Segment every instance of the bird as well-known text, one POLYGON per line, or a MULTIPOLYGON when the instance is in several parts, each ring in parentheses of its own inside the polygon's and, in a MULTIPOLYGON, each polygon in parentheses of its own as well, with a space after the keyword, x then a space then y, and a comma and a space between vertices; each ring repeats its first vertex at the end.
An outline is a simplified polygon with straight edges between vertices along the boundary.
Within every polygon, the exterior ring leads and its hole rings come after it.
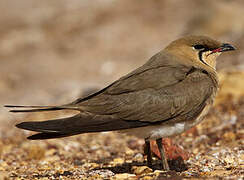
POLYGON ((79 98, 72 102, 67 104, 56 106, 28 106, 6 105, 4 107, 11 108, 9 112, 37 112, 48 111, 71 110, 78 111, 78 114, 71 117, 51 120, 22 122, 16 125, 16 127, 27 130, 39 132, 27 138, 33 140, 59 138, 86 133, 110 131, 116 131, 136 136, 145 140, 145 146, 147 158, 147 163, 149 167, 153 167, 152 156, 150 146, 150 141, 155 139, 161 156, 161 168, 166 171, 170 170, 162 143, 162 138, 175 136, 191 128, 201 122, 213 103, 218 89, 218 77, 216 69, 216 59, 221 53, 237 49, 233 45, 216 40, 206 36, 194 35, 189 35, 173 41, 167 46, 149 59, 146 63, 124 76, 120 78, 101 90, 82 98, 79 98))

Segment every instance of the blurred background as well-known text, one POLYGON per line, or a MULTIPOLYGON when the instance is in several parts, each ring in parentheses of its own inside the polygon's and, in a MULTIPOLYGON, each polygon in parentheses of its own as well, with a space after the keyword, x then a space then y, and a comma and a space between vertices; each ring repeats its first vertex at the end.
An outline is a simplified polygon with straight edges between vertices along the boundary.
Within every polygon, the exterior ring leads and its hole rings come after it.
MULTIPOLYGON (((170 42, 184 35, 206 35, 224 42, 230 43, 238 47, 237 51, 228 53, 219 58, 217 68, 220 73, 221 89, 219 96, 216 102, 222 104, 231 104, 231 115, 235 114, 236 119, 243 122, 244 67, 244 0, 188 0, 181 3, 177 0, 150 0, 125 0, 121 1, 111 0, 43 0, 39 1, 29 0, 0 0, 0 104, 41 105, 52 105, 68 103, 88 92, 104 87, 147 61, 150 57, 162 49, 170 42), (235 103, 240 107, 238 117, 234 107, 235 103)), ((13 128, 15 122, 25 119, 42 119, 47 116, 38 114, 31 115, 17 114, 10 114, 6 109, 0 107, 0 137, 15 136, 17 129, 13 128)))

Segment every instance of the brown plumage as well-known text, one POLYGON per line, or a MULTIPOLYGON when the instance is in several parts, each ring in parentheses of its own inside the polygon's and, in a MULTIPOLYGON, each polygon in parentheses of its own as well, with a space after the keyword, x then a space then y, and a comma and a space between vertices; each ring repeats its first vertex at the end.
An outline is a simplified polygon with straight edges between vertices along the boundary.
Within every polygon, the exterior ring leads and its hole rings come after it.
MULTIPOLYGON (((72 117, 54 120, 50 120, 41 122, 25 122, 15 125, 19 128, 40 132, 41 133, 28 137, 30 139, 45 139, 69 136, 83 133, 107 131, 120 130, 123 132, 135 135, 139 137, 145 138, 147 146, 150 139, 156 139, 162 156, 163 169, 169 169, 162 150, 160 142, 161 138, 178 134, 190 128, 200 122, 202 118, 207 112, 214 99, 218 86, 218 78, 215 68, 216 62, 216 58, 221 52, 234 50, 234 47, 229 44, 224 44, 210 38, 203 36, 188 36, 174 41, 163 50, 158 53, 151 58, 145 64, 121 78, 102 90, 85 98, 81 98, 69 104, 58 106, 14 106, 8 105, 5 107, 16 108, 31 108, 29 109, 15 109, 10 112, 30 112, 47 111, 68 109, 80 111, 78 115, 72 117)), ((148 164, 151 166, 150 148, 149 147, 148 158, 148 164)))

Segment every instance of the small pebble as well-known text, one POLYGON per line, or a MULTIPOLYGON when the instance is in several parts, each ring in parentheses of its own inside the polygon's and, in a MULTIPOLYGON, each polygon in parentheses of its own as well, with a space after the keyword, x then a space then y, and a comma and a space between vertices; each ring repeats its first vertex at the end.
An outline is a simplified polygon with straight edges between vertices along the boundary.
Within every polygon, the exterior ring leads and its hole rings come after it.
POLYGON ((131 178, 136 178, 136 175, 134 174, 123 173, 121 174, 117 174, 113 177, 116 179, 121 180, 125 180, 131 178))
POLYGON ((132 172, 137 175, 140 175, 150 173, 152 172, 152 169, 146 166, 133 166, 132 168, 132 172))

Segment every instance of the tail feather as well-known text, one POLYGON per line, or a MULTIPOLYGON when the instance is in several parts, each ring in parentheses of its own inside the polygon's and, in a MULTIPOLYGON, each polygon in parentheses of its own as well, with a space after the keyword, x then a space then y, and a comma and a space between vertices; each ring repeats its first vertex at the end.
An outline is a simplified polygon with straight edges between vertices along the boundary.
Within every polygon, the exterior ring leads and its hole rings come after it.
POLYGON ((23 122, 15 126, 22 129, 24 129, 39 132, 41 133, 33 135, 27 138, 30 139, 44 139, 57 138, 75 135, 85 133, 96 132, 109 131, 126 129, 131 128, 135 128, 145 126, 150 124, 149 122, 133 121, 127 121, 110 116, 99 115, 85 114, 80 113, 71 117, 59 119, 35 122, 23 122))
POLYGON ((34 112, 49 111, 54 111, 67 109, 78 110, 72 107, 62 106, 31 106, 15 105, 6 105, 3 107, 12 108, 22 108, 20 109, 9 110, 9 112, 17 113, 22 112, 34 112), (25 109, 28 108, 30 109, 25 109))
MULTIPOLYGON (((16 125, 16 127, 27 130, 35 131, 39 132, 50 133, 71 133, 78 130, 77 126, 79 125, 79 118, 76 114, 76 116, 65 118, 51 120, 41 121, 37 121, 33 122, 33 121, 26 122, 22 122, 16 125)), ((81 121, 80 123, 82 123, 81 121)))
POLYGON ((26 105, 4 105, 4 107, 11 108, 44 108, 57 107, 55 106, 40 106, 26 105))
POLYGON ((59 133, 39 133, 32 135, 28 137, 27 138, 27 139, 32 140, 42 140, 47 139, 60 138, 70 136, 70 135, 59 133))

